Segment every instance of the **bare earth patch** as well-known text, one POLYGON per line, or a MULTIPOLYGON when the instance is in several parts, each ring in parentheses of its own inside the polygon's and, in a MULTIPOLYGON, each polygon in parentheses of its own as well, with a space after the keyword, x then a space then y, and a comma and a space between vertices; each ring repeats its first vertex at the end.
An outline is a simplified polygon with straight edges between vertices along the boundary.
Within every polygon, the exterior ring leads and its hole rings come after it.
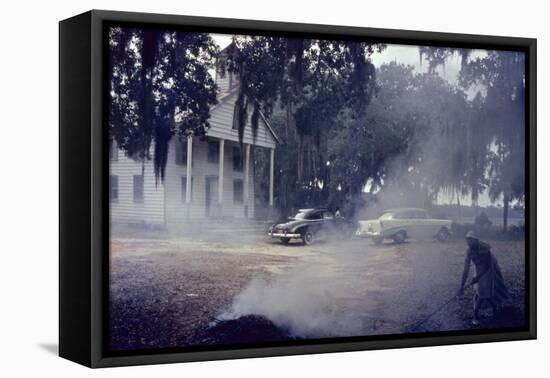
MULTIPOLYGON (((306 247, 298 244, 285 245, 262 238, 223 242, 198 238, 158 238, 118 237, 112 236, 110 282, 111 349, 121 350, 175 347, 222 343, 211 330, 222 330, 229 343, 253 341, 279 341, 285 337, 314 338, 341 336, 401 333, 433 311, 455 294, 459 284, 466 247, 462 240, 443 243, 413 241, 399 245, 389 243, 375 248, 369 240, 318 242, 306 247), (265 330, 265 340, 258 331, 258 326, 265 330), (231 331, 236 326, 239 332, 231 331)), ((482 323, 481 328, 518 326, 524 323, 524 242, 490 241, 513 298, 514 307, 499 318, 489 318, 482 323)), ((465 297, 452 302, 423 325, 421 331, 465 330, 471 328, 470 319, 472 314, 471 291, 465 297)))

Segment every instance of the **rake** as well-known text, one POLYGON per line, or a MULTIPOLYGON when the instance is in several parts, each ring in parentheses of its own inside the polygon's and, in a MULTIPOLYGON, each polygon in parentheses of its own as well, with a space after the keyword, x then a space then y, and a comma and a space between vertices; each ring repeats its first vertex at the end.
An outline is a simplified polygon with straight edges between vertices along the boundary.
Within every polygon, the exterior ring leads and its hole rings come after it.
MULTIPOLYGON (((408 332, 413 332, 418 330, 424 323, 430 319, 444 308, 458 297, 459 296, 455 294, 454 296, 449 299, 440 306, 434 311, 410 327, 408 328, 408 332)), ((476 281, 472 281, 463 287, 466 289, 473 285, 476 281)))

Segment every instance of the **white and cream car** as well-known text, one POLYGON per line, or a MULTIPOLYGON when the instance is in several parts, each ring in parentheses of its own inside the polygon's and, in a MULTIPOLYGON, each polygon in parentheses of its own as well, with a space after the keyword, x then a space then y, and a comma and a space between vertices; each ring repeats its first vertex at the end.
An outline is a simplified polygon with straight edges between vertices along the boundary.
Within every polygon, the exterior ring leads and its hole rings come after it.
POLYGON ((384 239, 392 239, 397 243, 401 243, 408 239, 435 239, 441 241, 447 240, 450 236, 451 225, 452 221, 448 220, 430 218, 424 209, 412 208, 401 208, 384 211, 382 215, 377 219, 369 220, 360 220, 356 235, 363 237, 370 237, 377 245, 382 243, 384 239))

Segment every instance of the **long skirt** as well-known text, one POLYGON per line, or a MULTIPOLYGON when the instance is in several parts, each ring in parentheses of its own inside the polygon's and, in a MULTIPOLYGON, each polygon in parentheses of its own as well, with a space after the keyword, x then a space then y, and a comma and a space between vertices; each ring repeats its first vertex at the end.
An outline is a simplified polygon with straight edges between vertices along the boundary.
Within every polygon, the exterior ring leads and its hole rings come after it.
POLYGON ((476 266, 476 274, 479 278, 477 283, 473 286, 474 292, 474 306, 477 307, 483 302, 488 302, 493 306, 498 307, 502 307, 508 304, 510 300, 510 296, 496 258, 491 255, 491 262, 485 273, 478 271, 476 266))

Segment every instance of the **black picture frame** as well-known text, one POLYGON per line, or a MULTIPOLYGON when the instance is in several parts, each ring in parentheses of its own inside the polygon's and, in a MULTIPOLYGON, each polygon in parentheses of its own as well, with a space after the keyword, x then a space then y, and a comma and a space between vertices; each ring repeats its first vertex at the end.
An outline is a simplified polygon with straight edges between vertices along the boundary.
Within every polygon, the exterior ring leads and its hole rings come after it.
POLYGON ((93 10, 60 22, 59 27, 59 98, 60 156, 59 293, 59 356, 90 367, 101 367, 288 355, 489 342, 536 339, 536 131, 536 39, 335 26, 137 13, 93 10), (180 350, 159 350, 139 354, 107 353, 105 337, 108 290, 107 282, 109 229, 108 152, 104 90, 105 58, 104 50, 105 26, 112 22, 189 29, 216 33, 273 34, 289 36, 312 36, 356 40, 365 39, 390 43, 523 51, 526 55, 526 221, 526 326, 520 329, 464 332, 443 332, 435 334, 415 334, 315 340, 276 345, 250 345, 240 348, 215 347, 180 350))

